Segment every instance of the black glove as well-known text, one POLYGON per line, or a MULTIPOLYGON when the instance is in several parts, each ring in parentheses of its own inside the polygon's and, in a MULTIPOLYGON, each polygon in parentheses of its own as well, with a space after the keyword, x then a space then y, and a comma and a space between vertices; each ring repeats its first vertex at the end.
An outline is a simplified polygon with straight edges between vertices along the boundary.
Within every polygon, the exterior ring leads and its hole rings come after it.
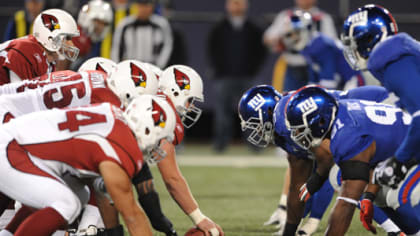
POLYGON ((408 171, 408 167, 403 163, 399 161, 394 157, 391 157, 378 165, 375 169, 374 172, 374 183, 380 184, 381 185, 388 186, 394 189, 396 189, 401 181, 404 179, 408 171))

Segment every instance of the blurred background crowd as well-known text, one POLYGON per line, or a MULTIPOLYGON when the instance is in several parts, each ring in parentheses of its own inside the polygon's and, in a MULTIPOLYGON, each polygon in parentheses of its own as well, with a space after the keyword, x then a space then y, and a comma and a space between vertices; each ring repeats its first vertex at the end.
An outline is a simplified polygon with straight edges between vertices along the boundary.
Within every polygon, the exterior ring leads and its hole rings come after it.
MULTIPOLYGON (((186 140, 196 140, 212 143, 215 151, 224 152, 230 143, 240 140, 240 128, 236 107, 241 94, 248 88, 257 84, 271 84, 280 91, 294 90, 308 83, 307 63, 304 57, 296 51, 278 43, 276 36, 283 32, 285 16, 294 10, 299 9, 311 12, 317 30, 334 39, 339 39, 343 19, 358 7, 368 3, 362 0, 218 0, 207 1, 187 0, 112 0, 95 23, 95 27, 84 24, 82 12, 90 11, 84 5, 90 2, 86 0, 15 0, 0 2, 0 32, 3 32, 3 41, 31 34, 33 20, 43 9, 58 8, 66 10, 78 20, 78 25, 86 30, 98 31, 98 37, 83 38, 83 34, 74 44, 80 49, 79 59, 74 63, 66 62, 60 63, 59 69, 77 69, 80 64, 91 57, 99 56, 109 58, 117 62, 126 59, 136 59, 154 64, 163 69, 172 64, 184 64, 193 67, 201 76, 204 83, 205 101, 201 106, 204 110, 201 120, 193 128, 188 130, 186 140)), ((416 1, 375 0, 369 2, 384 6, 392 12, 398 23, 400 32, 407 32, 415 38, 419 38, 420 8, 416 1)))

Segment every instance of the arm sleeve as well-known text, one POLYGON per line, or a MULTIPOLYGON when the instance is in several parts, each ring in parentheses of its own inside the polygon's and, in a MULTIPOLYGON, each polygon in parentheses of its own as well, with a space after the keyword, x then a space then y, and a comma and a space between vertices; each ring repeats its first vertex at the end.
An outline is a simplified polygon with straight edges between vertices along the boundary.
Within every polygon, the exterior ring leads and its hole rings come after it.
POLYGON ((173 37, 170 26, 167 20, 163 18, 162 21, 161 28, 163 35, 164 40, 163 42, 163 46, 161 50, 156 59, 156 65, 161 68, 165 68, 166 67, 170 57, 173 47, 173 37))
POLYGON ((344 127, 342 131, 338 131, 331 141, 330 148, 334 158, 334 161, 338 164, 343 161, 349 160, 350 159, 362 152, 371 145, 373 141, 373 137, 357 132, 358 129, 355 128, 347 129, 344 127))
POLYGON ((337 37, 337 34, 334 22, 331 16, 328 14, 324 12, 323 14, 324 14, 322 19, 321 28, 321 32, 334 39, 338 38, 337 37))
POLYGON ((282 37, 285 32, 285 27, 283 27, 284 23, 285 23, 287 11, 281 11, 276 17, 273 22, 266 30, 263 37, 267 40, 276 40, 282 37))

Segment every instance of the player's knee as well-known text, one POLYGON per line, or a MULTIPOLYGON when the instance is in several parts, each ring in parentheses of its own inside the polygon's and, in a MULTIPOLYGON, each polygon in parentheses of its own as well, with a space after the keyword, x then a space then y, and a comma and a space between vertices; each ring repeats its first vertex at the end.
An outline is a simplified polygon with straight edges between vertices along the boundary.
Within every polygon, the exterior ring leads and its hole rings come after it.
POLYGON ((63 218, 70 224, 78 217, 81 212, 82 206, 82 204, 79 198, 75 195, 74 194, 70 195, 69 194, 67 195, 62 197, 53 202, 50 206, 60 213, 63 218))

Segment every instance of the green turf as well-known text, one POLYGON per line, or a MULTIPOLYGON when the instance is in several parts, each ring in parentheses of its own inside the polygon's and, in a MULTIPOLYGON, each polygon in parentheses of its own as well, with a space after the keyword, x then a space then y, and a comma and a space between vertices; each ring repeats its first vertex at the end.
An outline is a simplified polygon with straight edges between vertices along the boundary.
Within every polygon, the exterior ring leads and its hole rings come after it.
MULTIPOLYGON (((275 208, 281 192, 281 184, 285 168, 243 168, 221 167, 180 167, 189 184, 194 195, 200 206, 202 212, 221 225, 227 236, 267 236, 275 232, 275 227, 265 227, 261 225, 270 215, 275 208)), ((182 236, 189 228, 193 226, 190 220, 181 210, 172 199, 167 192, 156 168, 151 168, 155 177, 155 183, 160 195, 162 205, 164 212, 173 223, 179 235, 182 236)), ((358 212, 356 212, 352 225, 347 235, 357 236, 370 235, 361 225, 358 219, 358 212)), ((325 230, 327 222, 327 217, 324 217, 318 232, 314 235, 322 235, 325 230)), ((386 235, 383 231, 379 230, 378 235, 386 235)), ((164 235, 154 231, 155 236, 162 236, 164 235)))

